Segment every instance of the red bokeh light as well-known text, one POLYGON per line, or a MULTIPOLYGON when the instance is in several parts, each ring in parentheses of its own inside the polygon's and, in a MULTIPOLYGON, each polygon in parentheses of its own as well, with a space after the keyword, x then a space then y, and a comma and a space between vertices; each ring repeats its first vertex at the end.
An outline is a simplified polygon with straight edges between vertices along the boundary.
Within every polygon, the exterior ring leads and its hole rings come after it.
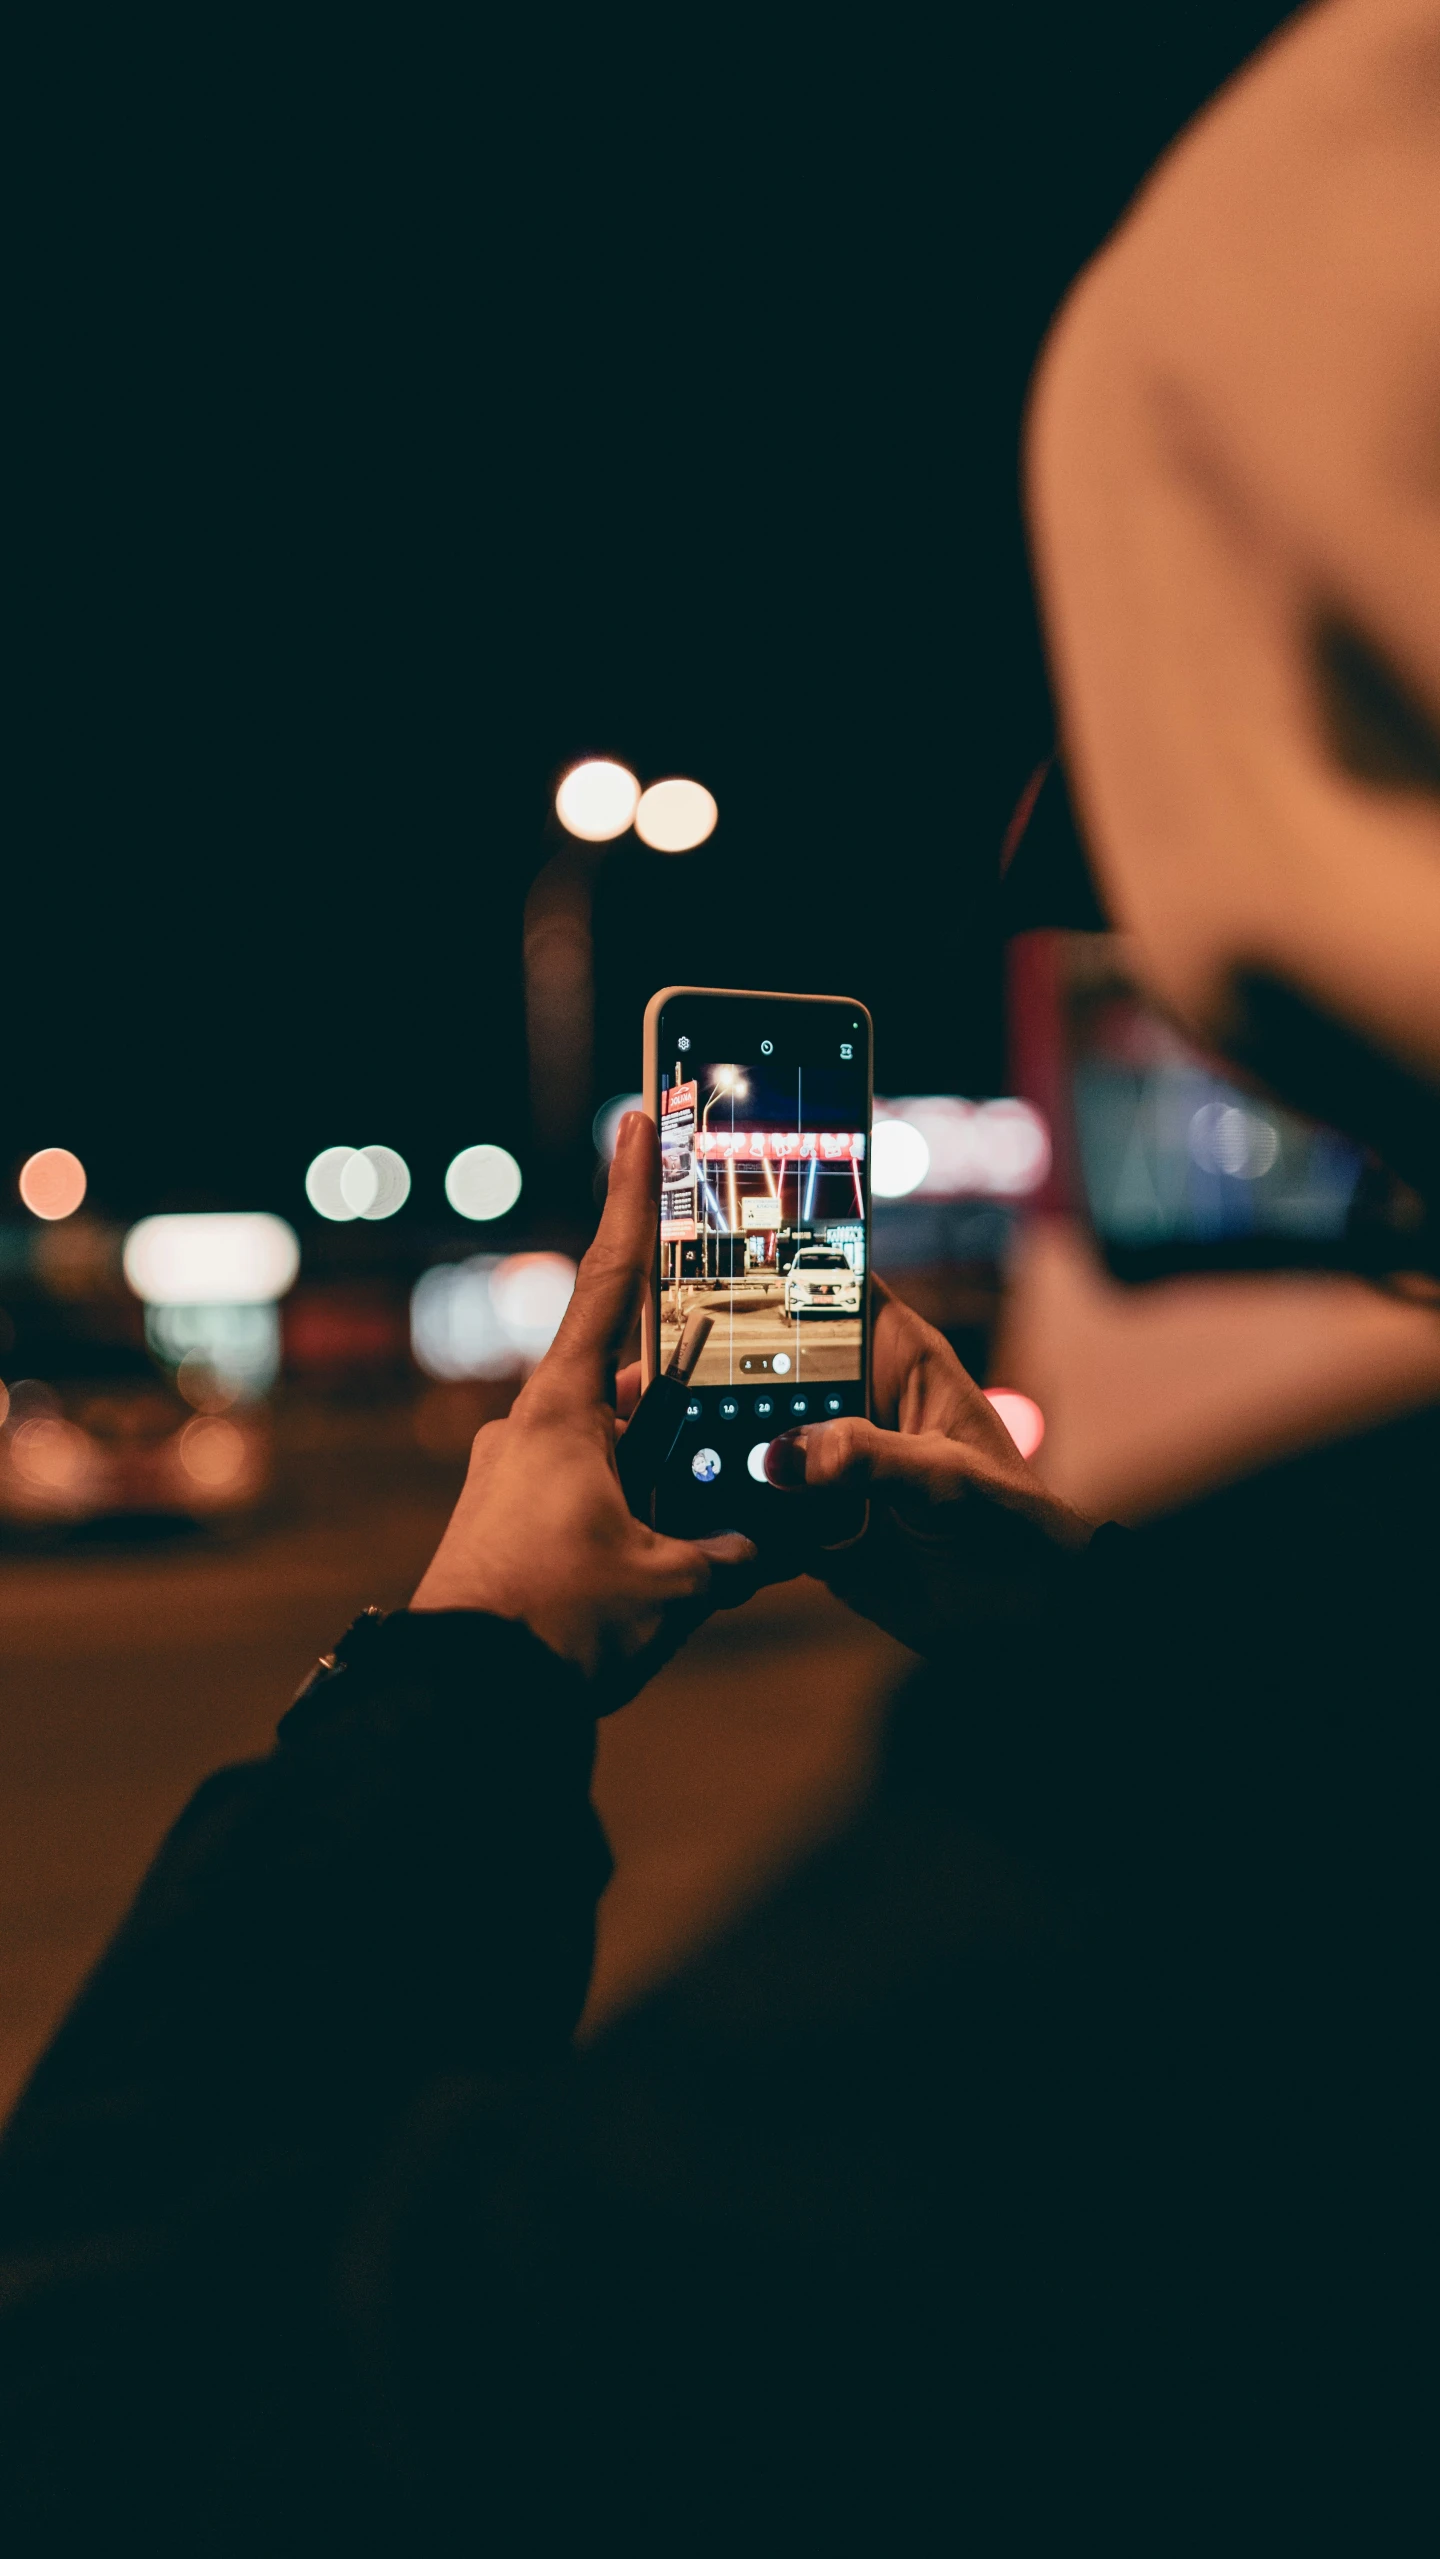
POLYGON ((1033 1399, 1018 1391, 997 1388, 986 1390, 987 1397, 1010 1434, 1023 1458, 1030 1459, 1040 1447, 1045 1434, 1045 1421, 1041 1409, 1033 1399))

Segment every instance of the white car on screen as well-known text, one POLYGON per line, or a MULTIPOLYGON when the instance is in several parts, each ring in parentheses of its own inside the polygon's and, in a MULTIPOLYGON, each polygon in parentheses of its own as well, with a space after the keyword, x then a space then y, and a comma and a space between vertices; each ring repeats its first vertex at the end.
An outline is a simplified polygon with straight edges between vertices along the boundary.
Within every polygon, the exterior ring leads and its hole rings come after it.
POLYGON ((861 1310, 861 1281, 843 1253, 835 1248, 809 1247, 797 1251, 784 1280, 784 1300, 786 1317, 827 1314, 857 1316, 861 1310))

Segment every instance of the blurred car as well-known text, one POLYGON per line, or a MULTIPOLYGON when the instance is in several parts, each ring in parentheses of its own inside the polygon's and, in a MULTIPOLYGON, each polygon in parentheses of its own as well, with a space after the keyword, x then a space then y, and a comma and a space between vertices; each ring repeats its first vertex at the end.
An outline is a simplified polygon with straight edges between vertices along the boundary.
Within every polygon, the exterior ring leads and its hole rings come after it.
POLYGON ((861 1281, 842 1251, 833 1248, 807 1247, 796 1253, 783 1284, 786 1317, 827 1314, 857 1316, 861 1310, 861 1281))
POLYGON ((78 1374, 18 1378, 0 1389, 0 1519, 25 1528, 129 1517, 204 1519, 245 1507, 270 1480, 270 1433, 252 1408, 222 1409, 232 1401, 200 1375, 188 1380, 190 1401, 140 1350, 109 1343, 99 1358, 76 1363, 78 1374))

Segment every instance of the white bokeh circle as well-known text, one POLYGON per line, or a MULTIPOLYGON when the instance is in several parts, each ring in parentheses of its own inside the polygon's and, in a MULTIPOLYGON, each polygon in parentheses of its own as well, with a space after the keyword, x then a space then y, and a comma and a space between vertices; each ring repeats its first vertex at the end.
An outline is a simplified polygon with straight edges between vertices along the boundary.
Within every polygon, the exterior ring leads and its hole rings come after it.
POLYGON ((613 840, 633 824, 640 795, 636 778, 626 767, 606 759, 591 759, 578 764, 563 776, 556 793, 555 810, 565 830, 583 841, 598 842, 613 840))
POLYGON ((444 1188, 448 1202, 458 1214, 474 1222, 490 1221, 506 1214, 520 1197, 523 1176, 516 1160, 505 1148, 484 1142, 464 1149, 453 1159, 446 1172, 444 1188))
POLYGON ((680 853, 694 849, 711 835, 718 819, 718 805, 709 790, 693 780, 676 777, 654 783, 641 794, 634 816, 635 831, 648 846, 664 853, 680 853))

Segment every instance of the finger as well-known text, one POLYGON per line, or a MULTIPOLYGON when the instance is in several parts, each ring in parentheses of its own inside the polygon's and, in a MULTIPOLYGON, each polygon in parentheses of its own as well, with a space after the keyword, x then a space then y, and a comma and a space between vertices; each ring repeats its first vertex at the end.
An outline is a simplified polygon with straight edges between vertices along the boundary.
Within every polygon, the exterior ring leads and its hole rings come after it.
POLYGON ((750 1540, 735 1532, 701 1540, 677 1540, 646 1530, 637 1549, 637 1587, 659 1604, 695 1599, 710 1593, 713 1578, 732 1576, 755 1562, 756 1550, 750 1540))
POLYGON ((752 1540, 737 1532, 732 1532, 692 1542, 715 1563, 725 1567, 743 1567, 755 1563, 758 1551, 752 1540))
POLYGON ((945 1337, 919 1317, 910 1307, 875 1282, 877 1306, 873 1340, 874 1402, 879 1417, 886 1426, 908 1432, 934 1429, 956 1435, 963 1422, 975 1419, 974 1408, 984 1400, 945 1337))
POLYGON ((762 1561, 759 1551, 752 1541, 737 1532, 697 1542, 711 1560, 711 1575, 704 1594, 703 1607, 705 1611, 733 1609, 744 1604, 764 1582, 777 1577, 762 1561))
POLYGON ((608 1391, 608 1372, 630 1329, 638 1297, 647 1280, 655 1244, 658 1207, 658 1149, 654 1125, 638 1111, 622 1119, 600 1227, 580 1267, 574 1292, 556 1338, 524 1393, 530 1411, 556 1402, 570 1406, 602 1398, 608 1391))
POLYGON ((616 1400, 618 1415, 626 1422, 632 1417, 640 1398, 642 1371, 640 1362, 636 1361, 619 1370, 616 1377, 616 1400))
POLYGON ((767 1479, 780 1487, 831 1488, 838 1486, 892 1487, 918 1496, 929 1504, 950 1504, 962 1499, 969 1484, 995 1489, 995 1473, 974 1450, 938 1432, 910 1434, 882 1430, 857 1418, 849 1418, 783 1435, 770 1443, 766 1456, 767 1479))

